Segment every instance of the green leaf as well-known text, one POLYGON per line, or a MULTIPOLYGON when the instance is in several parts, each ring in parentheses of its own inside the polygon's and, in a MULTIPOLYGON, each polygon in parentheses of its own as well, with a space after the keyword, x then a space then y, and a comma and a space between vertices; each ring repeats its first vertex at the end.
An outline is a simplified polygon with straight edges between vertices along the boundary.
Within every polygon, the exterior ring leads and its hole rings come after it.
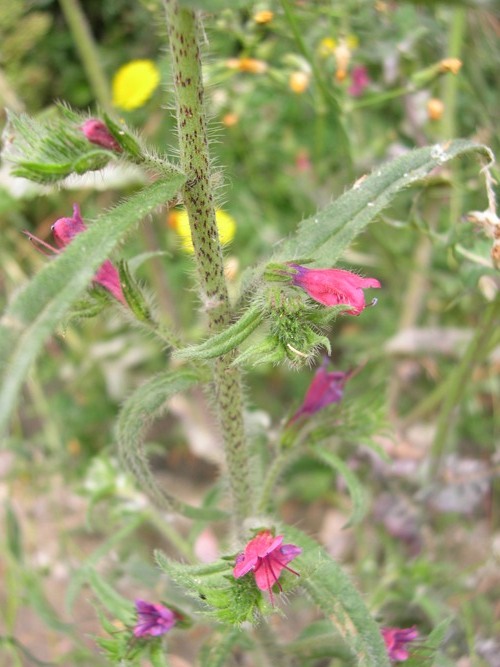
POLYGON ((383 209, 387 207, 398 193, 413 184, 424 179, 433 169, 444 164, 453 158, 471 154, 485 157, 490 164, 495 159, 488 147, 466 140, 455 140, 442 145, 431 146, 414 150, 395 159, 378 168, 363 180, 358 181, 352 188, 328 206, 313 216, 301 222, 295 235, 283 244, 274 260, 279 261, 290 261, 297 257, 313 257, 315 265, 329 267, 335 264, 344 251, 356 237, 383 209))
POLYGON ((355 656, 357 667, 390 667, 386 649, 378 626, 373 619, 360 594, 342 569, 314 540, 292 526, 281 526, 278 532, 285 534, 285 541, 299 545, 304 550, 294 563, 294 569, 300 572, 300 582, 314 602, 332 622, 355 656))
POLYGON ((104 607, 113 617, 122 621, 125 625, 130 624, 134 616, 134 607, 133 603, 122 596, 113 588, 107 582, 94 568, 87 569, 87 579, 94 593, 104 607))
POLYGON ((349 491, 353 504, 353 511, 351 517, 344 527, 345 528, 358 523, 364 518, 367 508, 367 495, 363 486, 356 476, 344 461, 328 450, 316 446, 310 449, 314 455, 343 477, 349 491))
POLYGON ((17 293, 3 316, 0 326, 0 432, 4 429, 22 384, 31 365, 58 324, 80 297, 100 266, 140 219, 173 197, 184 182, 184 177, 176 176, 169 180, 159 181, 137 193, 109 212, 103 215, 83 233, 78 235, 54 260, 48 263, 26 287, 17 293))
POLYGON ((197 346, 193 346, 176 351, 173 356, 182 359, 208 359, 218 357, 231 351, 243 342, 261 323, 263 319, 261 308, 254 306, 247 310, 239 320, 223 331, 213 336, 197 346))
POLYGON ((235 646, 245 641, 246 637, 242 632, 234 628, 229 628, 214 636, 202 649, 200 656, 200 663, 205 667, 223 667, 227 664, 235 646))
POLYGON ((227 625, 238 626, 245 622, 256 622, 258 611, 262 612, 268 606, 252 577, 243 577, 236 580, 232 575, 232 563, 227 560, 220 560, 207 565, 186 565, 170 559, 161 552, 156 550, 155 558, 158 565, 183 591, 204 605, 208 614, 215 617, 218 621, 227 625))
POLYGON ((217 519, 225 517, 225 513, 214 508, 199 508, 193 507, 179 500, 159 487, 149 467, 143 444, 146 430, 151 421, 162 412, 168 399, 180 392, 184 391, 200 381, 200 376, 192 370, 178 370, 153 377, 140 387, 129 398, 124 405, 117 422, 117 435, 120 452, 123 462, 136 478, 145 492, 150 496, 154 503, 163 509, 180 513, 190 518, 217 519))
POLYGON ((66 590, 65 601, 65 608, 71 611, 77 595, 82 587, 88 580, 88 572, 95 568, 98 562, 120 543, 123 540, 136 530, 145 520, 145 514, 137 514, 117 531, 113 533, 91 553, 85 561, 82 567, 77 570, 73 573, 66 590))

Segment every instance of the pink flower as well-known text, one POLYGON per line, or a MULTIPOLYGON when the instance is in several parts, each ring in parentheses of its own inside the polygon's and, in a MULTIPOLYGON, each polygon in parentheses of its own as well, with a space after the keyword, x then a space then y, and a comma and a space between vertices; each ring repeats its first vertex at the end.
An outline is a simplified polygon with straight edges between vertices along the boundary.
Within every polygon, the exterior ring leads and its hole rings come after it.
POLYGON ((122 152, 122 148, 113 136, 106 125, 101 119, 91 118, 84 122, 81 129, 88 141, 109 150, 112 150, 118 152, 122 152))
POLYGON ((408 660, 409 652, 406 645, 411 642, 417 639, 419 635, 418 630, 414 627, 404 629, 395 627, 384 627, 380 629, 388 652, 389 659, 392 661, 400 662, 408 660))
POLYGON ((359 315, 366 306, 363 288, 381 288, 380 282, 373 278, 364 278, 347 270, 339 269, 311 269, 295 264, 289 264, 297 272, 292 275, 292 284, 305 290, 311 298, 326 306, 332 306, 344 304, 351 306, 350 310, 345 310, 346 314, 359 315))
POLYGON ((342 400, 344 387, 347 380, 352 374, 352 372, 335 371, 331 372, 327 372, 328 358, 326 358, 324 364, 318 368, 307 391, 303 402, 300 408, 292 417, 288 423, 295 422, 301 415, 311 415, 331 404, 338 403, 342 400))
MULTIPOLYGON (((28 232, 24 232, 31 240, 57 254, 67 245, 71 242, 76 235, 81 233, 87 229, 81 216, 78 204, 73 204, 73 216, 68 218, 59 218, 51 227, 57 249, 28 232)), ((118 272, 110 261, 106 260, 98 270, 93 279, 93 281, 101 285, 107 290, 119 301, 125 305, 127 305, 121 286, 118 272)))
POLYGON ((351 77, 352 83, 348 90, 349 95, 356 97, 361 96, 365 89, 370 83, 370 79, 366 67, 358 65, 353 68, 351 73, 351 77))
POLYGON ((170 630, 176 623, 178 616, 174 611, 160 604, 154 604, 138 599, 135 603, 138 619, 133 631, 135 637, 143 637, 147 635, 154 636, 159 636, 164 634, 170 630))
POLYGON ((252 571, 257 585, 260 590, 269 590, 272 599, 272 587, 276 582, 280 590, 282 589, 278 580, 282 570, 285 569, 299 576, 296 572, 286 565, 303 552, 301 548, 292 544, 283 544, 283 535, 274 537, 268 529, 257 534, 246 546, 244 552, 237 556, 233 572, 234 578, 239 578, 252 571))
MULTIPOLYGON (((73 216, 69 218, 60 218, 51 227, 56 244, 58 248, 63 248, 70 243, 76 235, 86 230, 86 227, 82 219, 78 204, 73 204, 73 216)), ((106 289, 118 300, 126 305, 126 301, 121 286, 118 272, 110 261, 106 260, 98 270, 93 279, 96 283, 100 284, 106 289)))

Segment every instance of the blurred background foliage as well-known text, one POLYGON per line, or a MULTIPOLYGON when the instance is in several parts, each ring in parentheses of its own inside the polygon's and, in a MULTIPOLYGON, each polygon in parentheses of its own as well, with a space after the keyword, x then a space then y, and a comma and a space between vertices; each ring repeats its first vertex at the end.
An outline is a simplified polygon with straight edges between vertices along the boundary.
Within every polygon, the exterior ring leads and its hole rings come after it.
MULTIPOLYGON (((305 457, 290 467, 279 500, 283 518, 317 534, 334 556, 347 563, 375 614, 387 625, 419 625, 424 635, 444 618, 451 618, 436 665, 498 667, 500 629, 498 483, 499 458, 498 333, 488 336, 458 390, 454 378, 471 338, 481 331, 485 311, 498 296, 499 281, 489 256, 491 241, 465 214, 487 208, 483 178, 473 160, 445 167, 399 198, 344 256, 341 264, 382 281, 378 305, 356 318, 339 318, 332 337, 333 364, 340 369, 363 367, 346 387, 345 402, 327 424, 334 438, 337 424, 349 424, 338 433, 338 450, 369 492, 369 521, 342 531, 351 509, 343 479, 314 458, 305 457), (440 476, 424 465, 437 437, 446 456, 440 476), (443 426, 443 405, 450 392, 457 398, 443 426)), ((279 239, 377 165, 411 148, 459 137, 474 138, 499 152, 500 14, 495 2, 400 2, 361 0, 299 2, 270 0, 206 15, 205 77, 218 205, 234 218, 237 232, 226 250, 227 276, 235 299, 242 271, 270 252, 279 239), (462 61, 456 73, 437 66, 446 57, 462 61)), ((89 561, 128 598, 164 592, 165 582, 152 564, 150 550, 159 544, 175 553, 221 539, 216 530, 207 534, 157 515, 118 467, 112 425, 120 404, 140 382, 166 365, 166 352, 108 307, 95 318, 65 321, 31 374, 0 458, 5 540, 0 548, 3 574, 0 651, 9 665, 100 664, 88 632, 96 632, 95 610, 100 591, 82 591, 89 561), (174 527, 184 534, 185 543, 176 540, 174 527)), ((51 0, 0 0, 0 99, 4 107, 37 115, 59 100, 97 115, 96 97, 66 18, 65 3, 51 0)), ((139 186, 145 176, 114 171, 47 190, 10 177, 5 163, 0 169, 0 252, 2 300, 17 291, 47 260, 20 233, 25 229, 46 240, 51 224, 78 202, 87 221, 139 186)), ((113 78, 122 66, 134 60, 151 60, 159 70, 161 82, 141 107, 115 112, 141 131, 151 146, 176 146, 162 4, 158 0, 82 2, 111 96, 113 78)), ((141 232, 121 248, 143 285, 151 292, 166 318, 195 338, 201 330, 190 255, 165 210, 142 223, 141 232)), ((220 454, 206 398, 201 393, 179 400, 149 434, 151 456, 165 483, 178 485, 187 498, 199 499, 213 480, 220 454)), ((247 375, 249 426, 265 462, 270 434, 298 408, 312 373, 260 366, 247 375)), ((190 661, 190 650, 173 641, 173 649, 190 661)), ((298 621, 284 635, 291 640, 301 627, 298 621)), ((423 644, 418 665, 429 657, 423 644)))

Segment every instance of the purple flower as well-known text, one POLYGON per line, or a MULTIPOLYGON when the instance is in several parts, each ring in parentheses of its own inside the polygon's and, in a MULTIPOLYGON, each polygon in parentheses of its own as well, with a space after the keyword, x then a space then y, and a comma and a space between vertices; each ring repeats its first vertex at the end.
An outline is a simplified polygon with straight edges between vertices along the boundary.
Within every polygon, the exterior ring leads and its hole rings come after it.
MULTIPOLYGON (((86 230, 86 227, 81 216, 78 204, 73 204, 73 216, 68 218, 60 218, 51 227, 56 245, 60 249, 62 249, 71 242, 76 235, 86 230)), ((109 260, 106 260, 97 271, 93 279, 93 281, 101 285, 123 304, 127 305, 121 286, 118 271, 109 260)))
POLYGON ((328 359, 325 359, 325 363, 317 369, 312 381, 307 391, 303 402, 300 408, 290 419, 289 424, 297 420, 302 415, 311 415, 331 404, 338 403, 342 400, 344 387, 347 380, 354 372, 335 371, 331 372, 327 372, 328 359))
POLYGON ((368 87, 370 83, 370 79, 366 67, 358 65, 353 68, 351 74, 351 79, 352 83, 348 90, 349 95, 354 97, 358 97, 362 95, 366 87, 368 87))
POLYGON ((392 661, 399 662, 405 661, 408 659, 409 655, 407 644, 414 641, 418 638, 419 634, 416 628, 414 627, 404 629, 395 627, 384 627, 380 629, 387 649, 389 659, 392 661))
POLYGON ((101 119, 91 118, 84 122, 81 129, 88 141, 109 150, 112 150, 118 152, 122 152, 122 148, 113 136, 106 125, 101 119))
POLYGON ((274 537, 269 530, 263 530, 247 543, 244 552, 237 556, 233 572, 234 578, 239 578, 252 571, 257 585, 260 590, 269 590, 272 602, 272 587, 276 582, 280 590, 283 590, 278 580, 283 568, 299 576, 296 572, 286 565, 303 552, 301 548, 292 544, 283 544, 283 535, 274 537))
POLYGON ((178 617, 176 613, 170 609, 160 604, 154 604, 138 599, 135 603, 138 619, 133 631, 135 637, 143 637, 147 635, 154 636, 159 636, 164 634, 170 630, 175 624, 178 617))
POLYGON ((347 270, 339 269, 310 269, 293 263, 289 265, 296 271, 291 277, 293 285, 303 288, 311 298, 326 306, 332 306, 345 304, 352 307, 345 314, 359 315, 366 306, 363 288, 381 288, 380 282, 373 278, 364 278, 347 270))

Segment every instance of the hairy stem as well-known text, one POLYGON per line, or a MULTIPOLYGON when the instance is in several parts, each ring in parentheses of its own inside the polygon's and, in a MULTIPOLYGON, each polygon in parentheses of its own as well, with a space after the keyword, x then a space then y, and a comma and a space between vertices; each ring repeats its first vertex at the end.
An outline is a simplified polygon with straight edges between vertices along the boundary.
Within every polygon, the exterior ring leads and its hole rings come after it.
POLYGON ((259 624, 254 630, 255 635, 261 647, 266 667, 286 667, 290 664, 289 660, 290 660, 289 656, 286 656, 282 649, 277 643, 275 639, 274 634, 271 630, 266 619, 261 619, 259 624))
POLYGON ((59 0, 63 13, 68 24, 82 63, 94 94, 98 102, 104 110, 110 111, 112 107, 108 82, 101 64, 101 60, 89 24, 83 11, 77 0, 59 0))
MULTIPOLYGON (((188 177, 183 190, 184 204, 188 214, 199 282, 201 300, 207 313, 210 331, 216 332, 229 325, 232 315, 224 273, 222 251, 216 223, 204 106, 204 94, 199 43, 201 28, 193 11, 180 7, 177 0, 165 0, 176 103, 181 168, 188 177)), ((219 357, 214 364, 213 379, 215 390, 215 403, 224 444, 226 461, 233 502, 235 525, 241 528, 243 519, 251 512, 251 491, 249 481, 249 464, 243 417, 243 403, 240 370, 231 366, 235 352, 219 357)))

